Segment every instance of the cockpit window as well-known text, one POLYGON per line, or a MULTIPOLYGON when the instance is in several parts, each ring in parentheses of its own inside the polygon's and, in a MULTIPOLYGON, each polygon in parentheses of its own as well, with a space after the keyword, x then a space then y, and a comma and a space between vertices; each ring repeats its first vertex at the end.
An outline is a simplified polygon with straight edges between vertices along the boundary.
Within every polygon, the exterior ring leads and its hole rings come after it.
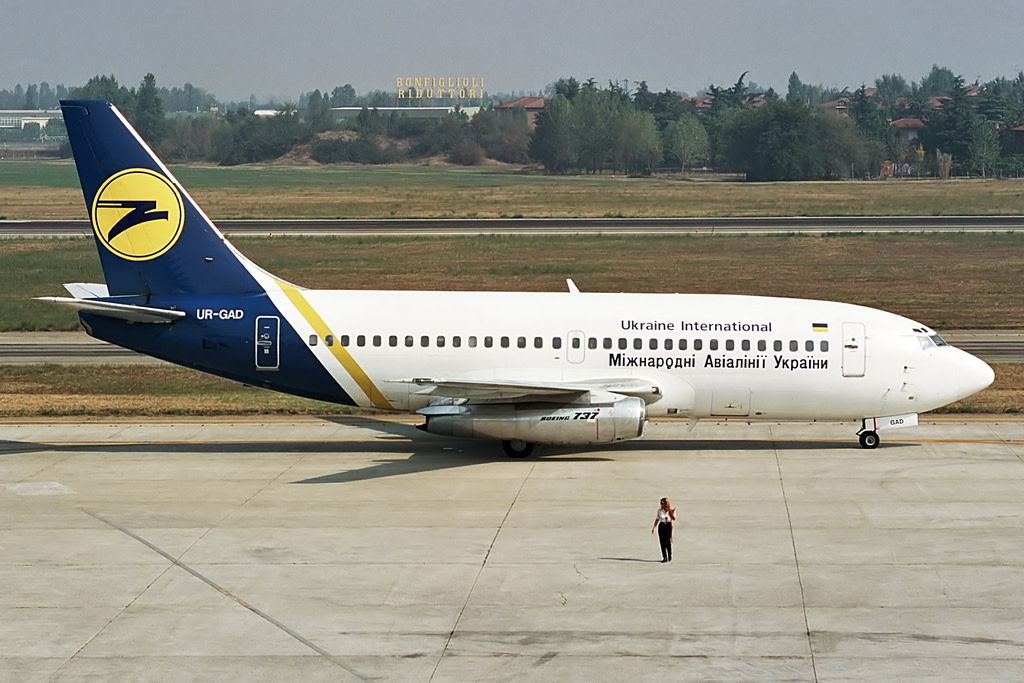
POLYGON ((922 349, 928 349, 933 347, 944 346, 949 344, 937 334, 931 334, 927 336, 919 336, 917 337, 922 349))

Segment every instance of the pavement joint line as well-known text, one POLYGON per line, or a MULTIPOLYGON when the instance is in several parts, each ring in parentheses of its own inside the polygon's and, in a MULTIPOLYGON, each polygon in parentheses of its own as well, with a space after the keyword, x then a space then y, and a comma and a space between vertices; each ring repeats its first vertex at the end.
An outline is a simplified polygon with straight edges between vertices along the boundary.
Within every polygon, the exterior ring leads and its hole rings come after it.
POLYGON ((369 681, 373 679, 346 664, 307 638, 303 636, 265 612, 245 601, 190 566, 171 555, 151 542, 117 523, 87 509, 82 508, 83 512, 103 523, 135 540, 166 559, 173 565, 180 568, 247 610, 258 616, 339 667, 363 681, 369 681))
POLYGON ((430 678, 432 679, 436 676, 438 668, 448 653, 451 642, 457 630, 463 615, 471 599, 497 539, 523 490, 527 482, 530 478, 536 466, 534 461, 524 476, 521 483, 500 522, 497 527, 478 570, 468 591, 465 599, 457 614, 451 630, 442 648, 430 678))
POLYGON ((774 455, 782 498, 786 512, 796 575, 801 597, 801 607, 808 647, 813 680, 817 683, 818 677, 816 666, 815 651, 808 613, 806 595, 801 570, 799 557, 790 507, 786 491, 783 472, 775 437, 769 425, 769 433, 772 443, 772 451, 774 455))

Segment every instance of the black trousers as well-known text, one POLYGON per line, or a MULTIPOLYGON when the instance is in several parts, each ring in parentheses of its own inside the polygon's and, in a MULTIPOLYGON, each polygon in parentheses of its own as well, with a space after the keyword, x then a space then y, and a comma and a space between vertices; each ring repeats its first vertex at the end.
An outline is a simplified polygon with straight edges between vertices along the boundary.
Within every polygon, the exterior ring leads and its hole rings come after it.
POLYGON ((659 522, 658 527, 658 535, 663 559, 668 560, 672 560, 672 534, 673 528, 671 522, 659 522))

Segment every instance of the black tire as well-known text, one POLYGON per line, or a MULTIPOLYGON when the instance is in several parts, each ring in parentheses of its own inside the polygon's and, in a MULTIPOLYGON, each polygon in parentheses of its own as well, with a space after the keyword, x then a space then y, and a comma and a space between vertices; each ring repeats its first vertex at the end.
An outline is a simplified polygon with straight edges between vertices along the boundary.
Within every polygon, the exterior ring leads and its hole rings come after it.
POLYGON ((511 458, 526 458, 532 454, 534 448, 534 444, 518 440, 506 440, 502 442, 502 447, 506 455, 511 458))
POLYGON ((868 430, 860 433, 859 440, 861 447, 867 449, 873 449, 878 447, 880 441, 877 432, 868 430))

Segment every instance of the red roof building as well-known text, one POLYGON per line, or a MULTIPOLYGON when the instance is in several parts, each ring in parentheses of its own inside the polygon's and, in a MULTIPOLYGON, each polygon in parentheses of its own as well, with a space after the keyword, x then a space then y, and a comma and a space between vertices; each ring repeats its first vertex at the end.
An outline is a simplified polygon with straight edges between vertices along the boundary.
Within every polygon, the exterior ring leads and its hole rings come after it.
POLYGON ((532 96, 526 96, 517 98, 495 105, 493 109, 512 109, 522 107, 526 111, 530 130, 534 129, 537 115, 543 110, 545 105, 549 98, 532 96))

